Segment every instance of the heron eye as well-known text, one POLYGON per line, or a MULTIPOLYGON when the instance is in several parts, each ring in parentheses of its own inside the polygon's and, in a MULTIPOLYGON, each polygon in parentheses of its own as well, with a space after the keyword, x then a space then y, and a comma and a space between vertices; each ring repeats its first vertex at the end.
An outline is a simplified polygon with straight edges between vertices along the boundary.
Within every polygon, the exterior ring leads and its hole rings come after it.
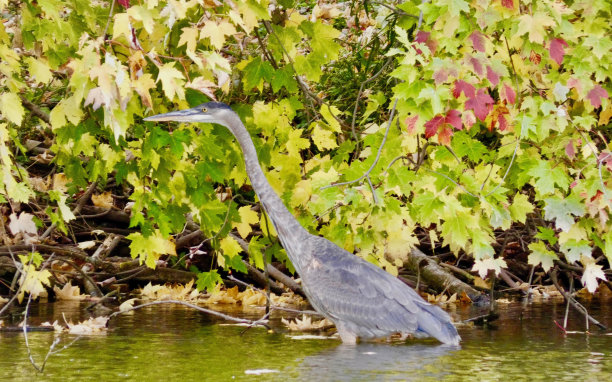
POLYGON ((206 107, 202 107, 201 111, 205 113, 208 111, 206 107))

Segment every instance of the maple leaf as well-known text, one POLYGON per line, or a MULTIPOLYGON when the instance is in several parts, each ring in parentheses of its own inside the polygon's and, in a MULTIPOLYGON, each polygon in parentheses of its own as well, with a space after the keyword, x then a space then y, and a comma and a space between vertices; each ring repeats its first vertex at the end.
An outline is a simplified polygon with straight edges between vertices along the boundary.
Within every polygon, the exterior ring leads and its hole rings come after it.
POLYGON ((164 254, 176 256, 176 252, 175 245, 173 241, 163 236, 159 230, 157 230, 151 235, 146 237, 139 233, 132 233, 125 238, 132 241, 130 249, 132 258, 138 257, 141 264, 144 262, 149 268, 155 268, 157 260, 164 254))
POLYGON ((250 206, 243 206, 238 209, 239 214, 241 219, 239 223, 237 222, 232 223, 232 226, 237 229, 239 234, 246 239, 252 230, 250 225, 255 224, 259 221, 259 217, 256 211, 251 210, 250 206))
POLYGON ((416 122, 418 121, 419 117, 418 115, 415 115, 410 117, 406 117, 405 121, 406 127, 407 125, 407 130, 410 134, 414 134, 416 129, 416 122))
POLYGON ((547 14, 541 11, 537 11, 532 15, 528 14, 524 14, 519 17, 519 22, 517 35, 520 36, 528 33, 529 39, 532 43, 542 44, 544 40, 543 37, 545 33, 545 28, 555 26, 556 22, 547 14))
POLYGON ((498 85, 500 79, 500 75, 495 72, 491 67, 492 66, 487 66, 487 78, 489 81, 494 87, 498 85))
POLYGON ((37 229, 33 219, 35 216, 26 212, 21 212, 18 218, 14 212, 10 216, 10 220, 9 227, 14 236, 19 233, 37 234, 37 229))
POLYGON ((159 69, 157 81, 162 83, 162 88, 167 97, 171 100, 175 98, 175 94, 181 100, 185 100, 185 94, 184 85, 185 81, 182 73, 174 67, 174 62, 169 62, 160 67, 159 69))
POLYGON ((481 76, 485 73, 484 72, 482 65, 480 61, 477 57, 470 57, 469 62, 471 63, 475 73, 481 76))
POLYGON ((587 93, 587 98, 593 106, 593 107, 597 108, 601 106, 601 99, 606 99, 609 97, 608 92, 599 85, 597 85, 587 93))
POLYGON ((472 43, 474 49, 481 52, 485 52, 485 45, 484 36, 478 31, 474 31, 469 37, 472 43))
POLYGON ((585 207, 581 201, 575 197, 571 196, 564 199, 554 198, 548 198, 543 201, 547 204, 544 208, 545 216, 546 219, 555 220, 555 226, 565 232, 569 231, 571 227, 575 222, 573 215, 578 216, 578 217, 584 215, 585 211, 585 207))
POLYGON ((533 50, 531 50, 529 60, 533 63, 537 65, 539 65, 541 61, 541 55, 536 52, 533 50))
POLYGON ((185 85, 188 88, 194 89, 199 91, 207 96, 213 100, 217 100, 213 89, 219 87, 215 83, 205 79, 200 76, 193 79, 185 85))
POLYGON ((592 248, 586 240, 581 240, 571 239, 564 243, 560 246, 560 250, 565 254, 566 260, 570 263, 580 260, 581 257, 592 257, 592 248))
POLYGON ((19 98, 19 96, 14 93, 10 92, 4 92, 0 97, 0 114, 9 121, 17 125, 21 125, 25 111, 19 98))
POLYGON ((505 7, 512 10, 514 9, 514 0, 501 0, 501 5, 505 7))
POLYGON ((568 44, 562 39, 558 38, 554 38, 550 43, 549 48, 549 52, 550 56, 558 65, 562 64, 565 53, 564 48, 568 47, 568 44))
POLYGON ((426 129, 425 130, 425 138, 429 138, 433 136, 438 132, 438 128, 443 125, 445 119, 443 115, 438 115, 433 118, 425 123, 424 125, 426 129))
POLYGON ((35 265, 31 264, 23 264, 23 266, 19 282, 20 286, 18 296, 19 303, 22 302, 25 292, 29 293, 33 299, 37 298, 42 293, 46 291, 44 285, 50 286, 50 281, 51 273, 47 270, 37 271, 35 265))
POLYGON ((82 300, 88 297, 87 296, 80 293, 80 286, 71 286, 71 282, 67 282, 61 289, 56 286, 53 287, 53 291, 54 291, 58 300, 82 300))
POLYGON ((475 116, 481 120, 485 120, 491 109, 489 105, 493 104, 494 100, 490 96, 485 90, 481 88, 474 97, 470 98, 465 104, 466 111, 469 109, 474 111, 475 116))
POLYGON ((504 83, 500 90, 500 99, 507 102, 511 104, 514 104, 516 100, 516 94, 514 90, 511 86, 506 83, 504 83))
POLYGON ((588 261, 584 269, 583 274, 581 281, 590 293, 594 293, 598 286, 598 278, 605 281, 607 280, 605 275, 602 269, 602 266, 595 263, 593 259, 592 261, 588 261))
POLYGON ((553 90, 553 94, 558 102, 564 102, 567 98, 567 93, 569 92, 569 88, 565 86, 559 82, 556 82, 553 90))
POLYGON ((558 256, 553 252, 547 249, 545 243, 541 241, 536 242, 531 244, 527 247, 532 251, 528 256, 528 264, 536 266, 541 264, 542 268, 546 273, 551 268, 552 268, 554 260, 558 260, 558 256))
POLYGON ((469 98, 473 98, 475 95, 475 90, 474 86, 470 84, 463 80, 457 80, 453 89, 453 96, 458 99, 462 91, 464 95, 469 98))
POLYGON ((446 114, 445 119, 445 123, 449 124, 456 128, 456 129, 460 130, 462 129, 462 125, 461 114, 458 110, 454 109, 450 109, 446 114))
POLYGON ((130 4, 130 0, 118 0, 118 3, 125 8, 129 8, 130 4))
POLYGON ((481 278, 485 278, 487 275, 489 270, 494 270, 496 275, 500 273, 502 268, 506 268, 507 266, 506 262, 501 258, 492 258, 488 258, 480 259, 475 260, 474 264, 471 270, 478 272, 481 278))

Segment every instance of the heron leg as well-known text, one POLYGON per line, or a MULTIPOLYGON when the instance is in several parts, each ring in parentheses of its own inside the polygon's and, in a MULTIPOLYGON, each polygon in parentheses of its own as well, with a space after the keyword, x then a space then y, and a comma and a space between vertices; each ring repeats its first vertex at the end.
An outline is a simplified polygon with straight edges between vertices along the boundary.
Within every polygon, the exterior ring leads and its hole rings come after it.
POLYGON ((353 333, 349 331, 342 325, 336 325, 337 330, 339 335, 340 336, 343 343, 344 344, 355 345, 357 342, 357 336, 353 333))

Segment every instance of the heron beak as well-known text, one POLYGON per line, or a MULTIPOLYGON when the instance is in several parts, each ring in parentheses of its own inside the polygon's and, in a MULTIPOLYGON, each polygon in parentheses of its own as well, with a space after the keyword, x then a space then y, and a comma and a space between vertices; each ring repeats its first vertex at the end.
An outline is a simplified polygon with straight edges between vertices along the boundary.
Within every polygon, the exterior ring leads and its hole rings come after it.
POLYGON ((181 110, 151 116, 144 118, 144 121, 152 121, 159 122, 163 121, 186 122, 200 122, 217 123, 216 119, 210 115, 205 113, 201 110, 197 108, 193 108, 189 109, 181 110))

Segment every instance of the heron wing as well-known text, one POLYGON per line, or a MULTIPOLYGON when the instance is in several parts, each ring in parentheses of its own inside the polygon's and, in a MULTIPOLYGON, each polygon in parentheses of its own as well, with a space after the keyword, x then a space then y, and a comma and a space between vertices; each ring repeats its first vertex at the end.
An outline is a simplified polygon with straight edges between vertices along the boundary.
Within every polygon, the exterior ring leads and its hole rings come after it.
POLYGON ((337 246, 324 238, 313 237, 311 248, 313 261, 302 272, 301 277, 314 307, 327 315, 338 324, 339 322, 357 335, 363 337, 379 337, 395 332, 412 333, 422 331, 445 342, 457 342, 439 338, 438 332, 451 330, 450 337, 456 335, 449 316, 443 310, 426 302, 411 288, 385 271, 337 246))

